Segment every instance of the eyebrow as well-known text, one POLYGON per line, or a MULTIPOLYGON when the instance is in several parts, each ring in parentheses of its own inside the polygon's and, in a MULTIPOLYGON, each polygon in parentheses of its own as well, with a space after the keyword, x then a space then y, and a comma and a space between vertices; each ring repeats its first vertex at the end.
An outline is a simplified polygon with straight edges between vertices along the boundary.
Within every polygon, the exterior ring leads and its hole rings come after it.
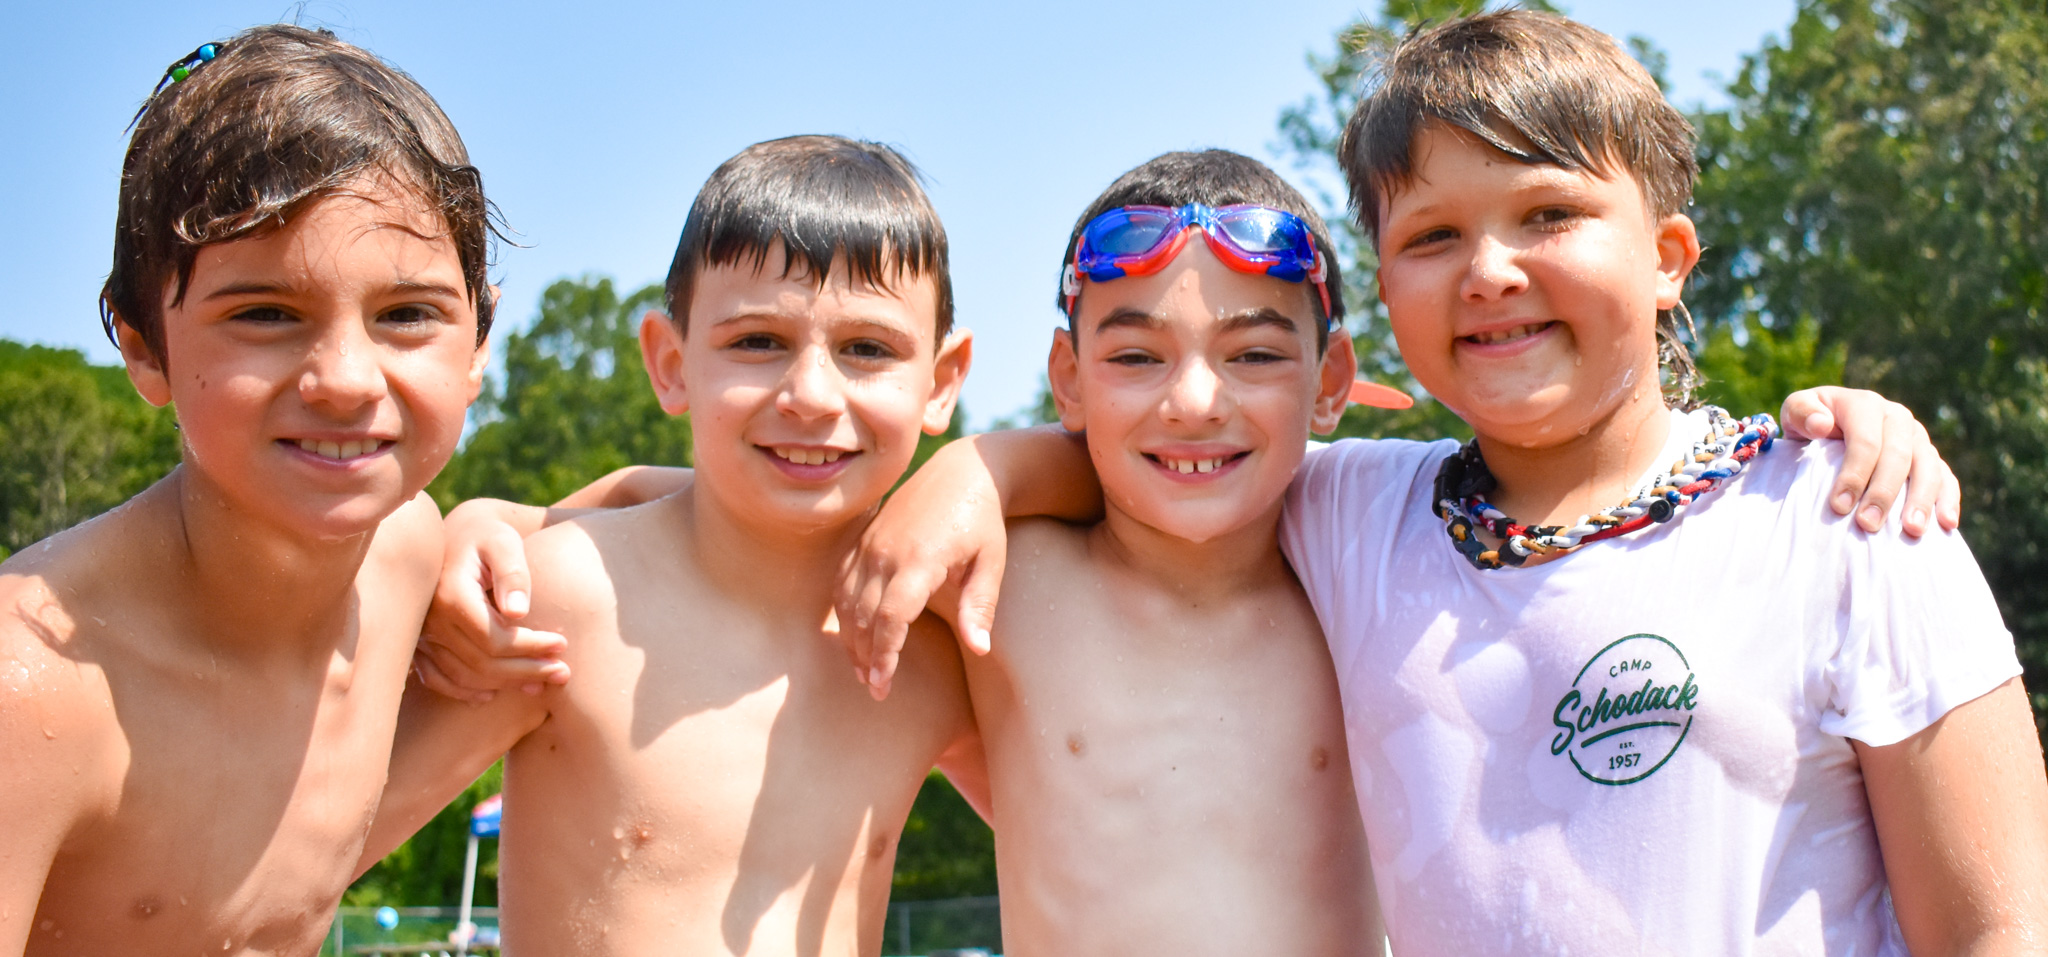
MULTIPOLYGON (((1300 327, 1296 321, 1270 306, 1239 311, 1224 317, 1221 332, 1235 333, 1262 326, 1272 326, 1290 334, 1297 332, 1300 327)), ((1161 328, 1167 323, 1155 315, 1128 308, 1120 308, 1101 320, 1095 328, 1098 334, 1106 330, 1117 328, 1134 328, 1152 331, 1161 328)))
POLYGON ((458 299, 466 299, 468 295, 444 283, 407 279, 393 281, 391 288, 395 291, 424 293, 458 299))
POLYGON ((254 281, 244 281, 229 284, 214 290, 206 295, 202 301, 211 301, 220 299, 254 295, 289 295, 297 291, 286 283, 254 281))
POLYGON ((1162 320, 1151 314, 1127 307, 1120 307, 1098 322, 1095 328, 1098 334, 1109 329, 1120 328, 1157 329, 1164 325, 1162 320))
POLYGON ((1295 320, 1271 307, 1262 307, 1255 309, 1242 311, 1226 317, 1221 330, 1227 333, 1239 332, 1262 326, 1273 326, 1289 334, 1297 332, 1299 327, 1295 320))

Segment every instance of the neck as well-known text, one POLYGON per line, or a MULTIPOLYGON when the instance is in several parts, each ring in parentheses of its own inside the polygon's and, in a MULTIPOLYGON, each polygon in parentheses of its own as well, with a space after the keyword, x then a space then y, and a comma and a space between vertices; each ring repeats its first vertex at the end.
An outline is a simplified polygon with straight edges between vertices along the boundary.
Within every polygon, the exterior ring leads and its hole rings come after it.
POLYGON ((1284 578, 1290 574, 1277 543, 1280 502, 1246 525, 1206 541, 1197 542, 1175 536, 1136 519, 1116 506, 1112 500, 1106 504, 1106 515, 1092 533, 1095 546, 1130 571, 1161 586, 1197 594, 1222 595, 1270 584, 1276 576, 1284 578))
POLYGON ((732 508, 718 495, 715 483, 706 482, 700 471, 697 481, 674 499, 688 522, 691 546, 702 574, 721 593, 752 600, 761 607, 820 614, 829 605, 844 559, 852 551, 877 508, 873 506, 848 519, 807 528, 764 519, 746 510, 732 508))
POLYGON ((180 466, 146 495, 155 496, 160 519, 167 527, 158 539, 167 551, 164 602, 181 607, 204 626, 191 630, 215 652, 253 659, 299 658, 322 663, 349 637, 355 583, 375 529, 339 541, 314 539, 237 507, 222 491, 189 466, 180 466))
POLYGON ((1497 486, 1487 500, 1517 521, 1530 526, 1562 524, 1620 503, 1632 490, 1632 484, 1659 462, 1671 425, 1661 396, 1651 395, 1650 401, 1627 402, 1580 435, 1560 444, 1535 448, 1512 445, 1479 434, 1476 441, 1497 486))

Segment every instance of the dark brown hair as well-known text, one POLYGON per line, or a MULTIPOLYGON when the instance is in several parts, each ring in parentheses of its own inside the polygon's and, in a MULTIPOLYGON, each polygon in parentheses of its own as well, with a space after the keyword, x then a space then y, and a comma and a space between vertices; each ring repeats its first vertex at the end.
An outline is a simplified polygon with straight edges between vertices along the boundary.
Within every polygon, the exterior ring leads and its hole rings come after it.
POLYGON ((493 310, 487 275, 494 215, 457 131, 438 105, 412 78, 373 55, 328 33, 279 24, 254 27, 216 45, 218 54, 151 96, 138 115, 123 166, 112 267, 100 297, 103 323, 111 339, 118 321, 139 333, 159 361, 166 361, 161 310, 167 288, 173 304, 182 301, 200 247, 254 236, 278 227, 322 198, 350 192, 366 176, 382 176, 410 191, 441 216, 453 241, 477 315, 479 346, 488 334, 493 310))
MULTIPOLYGON (((1666 101, 1654 78, 1606 34, 1557 15, 1513 9, 1451 20, 1410 34, 1382 61, 1369 91, 1350 118, 1339 147, 1339 160, 1348 180, 1353 211, 1366 235, 1377 245, 1384 199, 1413 179, 1415 138, 1432 124, 1464 132, 1516 161, 1608 176, 1626 173, 1638 181, 1650 213, 1661 220, 1688 206, 1698 172, 1693 125, 1666 101)), ((1671 388, 1683 404, 1699 378, 1670 309, 1658 314, 1659 357, 1671 376, 1671 388)))
MULTIPOLYGON (((1210 149, 1164 153, 1124 173, 1093 201, 1076 222, 1061 261, 1062 272, 1073 259, 1082 232, 1090 221, 1109 210, 1133 205, 1180 206, 1197 203, 1213 207, 1237 204, 1256 204, 1293 213, 1307 224, 1325 265, 1331 312, 1316 329, 1318 352, 1326 349, 1331 328, 1339 325, 1344 315, 1341 268, 1324 221, 1307 199, 1270 168, 1255 159, 1228 150, 1210 149)), ((1056 301, 1064 314, 1067 304, 1063 288, 1056 301)), ((1310 290, 1311 299, 1321 303, 1310 290)), ((1071 314, 1068 328, 1073 331, 1071 314)))
POLYGON ((919 170, 895 150, 883 144, 825 135, 804 135, 754 143, 719 166, 701 188, 688 215, 665 285, 668 312, 687 336, 688 308, 700 270, 749 262, 758 271, 778 244, 786 253, 783 277, 800 274, 819 288, 827 281, 834 260, 842 256, 853 281, 886 290, 901 277, 931 277, 937 289, 936 334, 943 341, 955 320, 947 237, 937 213, 921 186, 919 170))

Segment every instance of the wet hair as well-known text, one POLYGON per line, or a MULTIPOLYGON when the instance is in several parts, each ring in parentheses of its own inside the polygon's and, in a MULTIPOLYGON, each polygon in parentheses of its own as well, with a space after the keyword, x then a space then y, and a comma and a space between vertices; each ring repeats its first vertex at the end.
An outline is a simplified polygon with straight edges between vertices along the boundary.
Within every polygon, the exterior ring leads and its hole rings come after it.
MULTIPOLYGON (((1089 205, 1076 222, 1061 260, 1062 272, 1072 262, 1083 230, 1090 221, 1109 210, 1132 205, 1183 206, 1194 202, 1213 207, 1237 204, 1257 204, 1297 215, 1309 226, 1314 242, 1325 264, 1331 314, 1315 327, 1319 355, 1326 348, 1331 327, 1339 325, 1344 315, 1341 268, 1324 221, 1306 198, 1262 162, 1224 149, 1169 152, 1150 160, 1123 174, 1089 205)), ((1320 314, 1320 301, 1309 282, 1301 283, 1320 314)), ((1065 313, 1067 301, 1063 288, 1057 299, 1057 307, 1065 313)), ((1073 316, 1068 316, 1069 331, 1073 332, 1073 316)))
POLYGON ((158 361, 166 361, 161 309, 168 289, 172 305, 183 301, 200 248, 276 230, 321 199, 356 192, 365 177, 384 177, 439 214, 458 253, 467 292, 476 307, 478 345, 486 339, 493 311, 487 276, 494 213, 454 126, 426 91, 399 69, 327 32, 277 24, 254 27, 218 44, 210 62, 188 59, 189 76, 159 87, 137 114, 122 171, 112 266, 100 297, 102 323, 113 340, 116 321, 137 331, 158 361))
MULTIPOLYGON (((1662 220, 1689 205, 1698 171, 1694 128, 1667 100, 1651 74, 1606 34, 1558 15, 1511 9, 1446 21, 1411 33, 1380 64, 1371 88, 1350 118, 1338 151, 1359 225, 1376 245, 1385 198, 1413 181, 1416 138, 1433 125, 1467 134, 1513 160, 1609 177, 1624 173, 1637 179, 1650 214, 1662 220)), ((1670 376, 1669 388, 1682 405, 1701 380, 1681 338, 1674 310, 1661 310, 1657 321, 1660 361, 1670 376)))
POLYGON ((852 281, 886 291, 905 278, 929 277, 937 288, 936 337, 942 341, 952 330, 954 305, 944 227, 921 185, 922 174, 897 151, 883 144, 825 135, 803 135, 755 143, 718 166, 693 201, 665 284, 668 312, 687 336, 688 310, 699 273, 707 268, 748 263, 758 271, 778 245, 786 254, 782 278, 800 276, 819 288, 828 280, 834 261, 842 259, 852 281))

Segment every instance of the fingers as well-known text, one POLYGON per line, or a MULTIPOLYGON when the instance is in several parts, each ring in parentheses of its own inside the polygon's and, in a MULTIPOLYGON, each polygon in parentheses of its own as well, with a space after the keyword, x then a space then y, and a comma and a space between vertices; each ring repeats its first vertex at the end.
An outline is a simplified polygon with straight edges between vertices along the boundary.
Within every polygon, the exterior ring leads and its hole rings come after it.
POLYGON ((1798 391, 1787 397, 1781 408, 1779 420, 1789 438, 1813 440, 1835 437, 1836 422, 1834 413, 1827 404, 1833 394, 1847 391, 1838 387, 1822 386, 1798 391))
POLYGON ((1941 499, 1946 493, 1950 475, 1926 435, 1925 429, 1916 423, 1914 430, 1919 444, 1912 453, 1911 467, 1905 488, 1905 501, 1902 513, 1902 527, 1906 534, 1918 538, 1928 529, 1930 520, 1937 513, 1941 499))
POLYGON ((517 619, 526 615, 530 606, 531 581, 523 542, 517 531, 508 525, 500 523, 494 526, 475 542, 477 558, 481 564, 485 581, 489 582, 496 610, 506 618, 517 619))
POLYGON ((1924 432, 1904 406, 1887 401, 1883 403, 1885 413, 1880 427, 1881 440, 1856 512, 1856 522, 1867 532, 1875 532, 1882 527, 1910 472, 1917 447, 1925 441, 1924 432))
MULTIPOLYGON (((1857 512, 1857 502, 1862 499, 1882 456, 1885 438, 1883 400, 1872 393, 1856 390, 1838 390, 1831 397, 1835 421, 1844 445, 1843 462, 1829 497, 1830 507, 1839 515, 1850 515, 1857 512)), ((1825 439, 1828 435, 1814 435, 1825 439)))
POLYGON ((872 626, 872 644, 869 650, 867 680, 871 693, 878 700, 886 697, 911 625, 921 616, 937 590, 945 584, 946 574, 942 567, 928 563, 905 569, 890 579, 875 610, 872 626))
POLYGON ((1960 483, 1950 466, 1944 460, 1941 465, 1945 479, 1944 490, 1938 501, 1936 510, 1937 520, 1942 528, 1947 531, 1953 531, 1959 527, 1960 515, 1960 483))
POLYGON ((415 654, 413 667, 423 686, 435 693, 457 700, 480 704, 488 702, 495 697, 493 692, 468 689, 448 678, 426 651, 422 649, 415 654))
POLYGON ((1006 565, 1005 545, 997 544, 985 549, 968 572, 963 582, 955 621, 960 640, 970 653, 985 656, 991 650, 991 635, 997 602, 1006 565))

